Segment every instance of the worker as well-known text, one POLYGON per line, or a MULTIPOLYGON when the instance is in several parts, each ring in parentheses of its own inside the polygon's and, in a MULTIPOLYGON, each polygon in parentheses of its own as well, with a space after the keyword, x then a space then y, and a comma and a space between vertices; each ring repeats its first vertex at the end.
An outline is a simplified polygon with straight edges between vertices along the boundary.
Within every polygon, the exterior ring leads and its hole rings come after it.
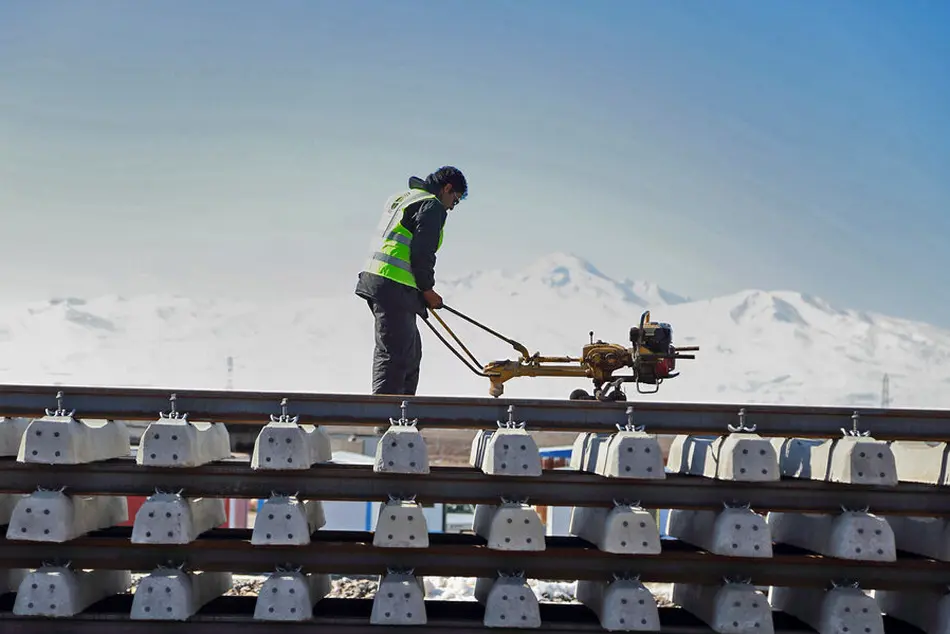
POLYGON ((422 353, 421 338, 417 325, 417 316, 428 318, 427 308, 438 309, 442 307, 442 297, 434 290, 436 251, 441 247, 444 225, 448 214, 468 193, 467 181, 461 171, 454 167, 445 165, 424 179, 413 176, 408 180, 408 189, 393 196, 387 201, 367 263, 359 275, 355 293, 366 301, 375 319, 375 343, 372 371, 372 394, 415 395, 418 386, 422 353))

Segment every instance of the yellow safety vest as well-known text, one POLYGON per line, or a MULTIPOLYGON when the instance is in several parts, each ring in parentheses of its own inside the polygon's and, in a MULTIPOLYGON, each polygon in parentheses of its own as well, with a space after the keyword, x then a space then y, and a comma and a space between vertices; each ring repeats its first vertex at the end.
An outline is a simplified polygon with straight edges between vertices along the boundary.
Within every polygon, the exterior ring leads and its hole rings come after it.
MULTIPOLYGON (((435 199, 436 196, 427 191, 419 189, 411 189, 390 198, 387 202, 379 226, 378 238, 373 239, 382 241, 372 246, 372 253, 363 271, 368 272, 410 287, 417 288, 410 261, 412 234, 401 222, 405 209, 412 204, 428 199, 435 199)), ((440 233, 437 250, 441 247, 445 228, 440 233)))

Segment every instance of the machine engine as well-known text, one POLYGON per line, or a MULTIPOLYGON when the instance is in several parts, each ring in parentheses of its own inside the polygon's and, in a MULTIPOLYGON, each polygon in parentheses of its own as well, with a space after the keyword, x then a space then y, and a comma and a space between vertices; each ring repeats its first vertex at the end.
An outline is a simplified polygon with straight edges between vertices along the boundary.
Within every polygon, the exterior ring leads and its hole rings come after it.
POLYGON ((620 385, 629 382, 636 383, 639 392, 644 393, 640 388, 640 384, 657 386, 656 391, 663 380, 676 377, 676 359, 681 358, 694 358, 695 355, 683 355, 682 351, 697 351, 698 347, 677 348, 673 346, 672 326, 668 323, 650 321, 650 312, 646 311, 641 316, 639 325, 631 327, 629 333, 631 347, 627 348, 620 345, 593 341, 584 347, 581 362, 594 385, 593 395, 581 389, 574 390, 569 397, 574 400, 626 400, 620 385), (633 371, 627 376, 614 376, 614 373, 626 367, 633 371))
POLYGON ((640 362, 637 367, 638 377, 638 382, 646 384, 657 384, 660 380, 677 376, 673 372, 676 366, 677 351, 672 344, 672 326, 664 322, 647 322, 631 328, 629 334, 631 342, 634 348, 639 350, 640 362))

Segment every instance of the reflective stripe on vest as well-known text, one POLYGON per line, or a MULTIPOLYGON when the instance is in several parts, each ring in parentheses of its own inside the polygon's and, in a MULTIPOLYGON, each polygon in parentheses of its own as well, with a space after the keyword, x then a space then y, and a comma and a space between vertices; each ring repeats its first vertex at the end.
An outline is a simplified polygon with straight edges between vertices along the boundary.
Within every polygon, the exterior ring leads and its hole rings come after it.
MULTIPOLYGON (((391 198, 387 203, 380 222, 377 240, 382 240, 381 244, 374 245, 371 255, 363 271, 372 273, 413 288, 417 288, 410 261, 412 233, 400 223, 404 212, 408 206, 423 200, 436 198, 436 196, 424 190, 412 189, 391 198)), ((444 229, 440 234, 436 251, 441 247, 444 233, 444 229)))

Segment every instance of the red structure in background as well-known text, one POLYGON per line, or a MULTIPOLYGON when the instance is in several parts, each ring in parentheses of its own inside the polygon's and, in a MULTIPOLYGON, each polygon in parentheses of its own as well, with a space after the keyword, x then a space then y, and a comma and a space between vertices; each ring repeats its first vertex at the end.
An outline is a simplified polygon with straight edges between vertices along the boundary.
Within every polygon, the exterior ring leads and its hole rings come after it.
MULTIPOLYGON (((248 510, 250 501, 245 499, 226 499, 226 511, 227 521, 218 528, 248 528, 247 524, 248 510)), ((127 496, 128 512, 128 520, 118 526, 133 526, 136 514, 147 498, 144 496, 127 496)))
POLYGON ((554 469, 569 466, 569 458, 557 456, 543 456, 541 461, 542 463, 542 469, 554 469))

